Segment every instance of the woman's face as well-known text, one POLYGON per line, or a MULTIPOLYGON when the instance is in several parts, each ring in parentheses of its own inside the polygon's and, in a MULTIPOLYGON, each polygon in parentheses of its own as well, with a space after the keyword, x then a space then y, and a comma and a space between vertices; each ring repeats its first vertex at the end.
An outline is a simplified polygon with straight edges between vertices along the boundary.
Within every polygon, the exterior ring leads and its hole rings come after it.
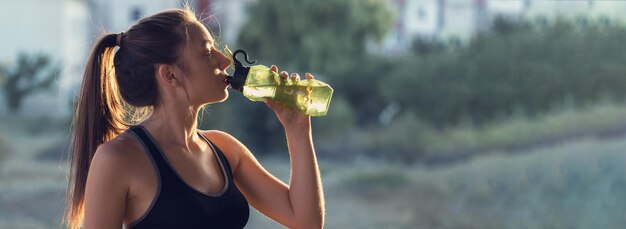
POLYGON ((183 63, 182 68, 185 87, 191 104, 196 105, 201 105, 225 101, 228 95, 226 78, 227 74, 225 70, 230 64, 230 60, 221 52, 216 49, 215 42, 206 28, 201 23, 195 23, 189 27, 188 32, 189 40, 183 51, 182 58, 183 63))

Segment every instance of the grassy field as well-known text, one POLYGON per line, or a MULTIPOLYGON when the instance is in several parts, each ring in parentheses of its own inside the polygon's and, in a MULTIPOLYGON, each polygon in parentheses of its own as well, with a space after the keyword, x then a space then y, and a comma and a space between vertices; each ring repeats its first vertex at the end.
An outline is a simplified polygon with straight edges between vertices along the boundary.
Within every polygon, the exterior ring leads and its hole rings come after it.
MULTIPOLYGON (((626 224, 626 136, 612 136, 612 138, 589 137, 560 142, 515 152, 495 151, 463 162, 431 167, 420 165, 404 165, 358 157, 348 162, 335 162, 328 158, 320 159, 327 204, 327 217, 326 228, 570 228, 620 228, 626 224)), ((17 129, 11 124, 0 125, 0 133, 9 144, 8 154, 0 166, 0 228, 58 228, 63 207, 65 182, 65 166, 62 160, 63 156, 58 153, 67 137, 64 132, 40 134, 36 132, 17 129)), ((271 172, 286 182, 289 175, 289 164, 286 158, 276 156, 260 158, 261 163, 271 172)), ((253 210, 248 228, 280 228, 282 227, 253 210)))

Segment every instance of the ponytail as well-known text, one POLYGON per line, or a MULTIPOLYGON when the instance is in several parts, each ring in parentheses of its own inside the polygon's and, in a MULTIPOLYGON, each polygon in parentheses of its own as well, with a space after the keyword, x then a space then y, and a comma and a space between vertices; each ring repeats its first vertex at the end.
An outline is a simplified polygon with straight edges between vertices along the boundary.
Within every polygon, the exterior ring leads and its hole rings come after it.
POLYGON ((107 34, 100 38, 95 44, 90 54, 84 74, 79 96, 75 104, 75 111, 72 126, 72 132, 69 158, 70 168, 66 198, 65 217, 63 221, 70 229, 79 228, 82 224, 84 212, 84 199, 86 183, 90 164, 96 150, 100 145, 116 136, 126 129, 129 125, 124 119, 126 113, 119 95, 113 64, 114 55, 118 34, 107 34))
POLYGON ((131 124, 145 119, 151 112, 159 97, 155 73, 155 64, 173 64, 177 62, 187 39, 186 26, 198 22, 193 12, 189 7, 182 9, 167 10, 142 19, 124 33, 119 34, 106 34, 95 43, 87 62, 79 95, 75 105, 75 111, 72 126, 71 146, 68 159, 70 166, 66 196, 65 213, 63 223, 72 229, 80 228, 83 222, 84 210, 84 200, 86 185, 90 164, 97 148, 104 143, 114 138, 128 128, 131 124), (118 45, 120 47, 116 53, 115 49, 118 45))

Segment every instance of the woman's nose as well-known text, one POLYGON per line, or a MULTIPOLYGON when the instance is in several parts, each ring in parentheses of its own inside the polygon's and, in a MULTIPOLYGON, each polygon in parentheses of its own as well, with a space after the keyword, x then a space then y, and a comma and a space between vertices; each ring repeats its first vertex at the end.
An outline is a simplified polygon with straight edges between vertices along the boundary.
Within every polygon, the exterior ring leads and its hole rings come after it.
POLYGON ((224 55, 221 51, 217 51, 218 55, 216 55, 216 59, 218 60, 218 64, 219 68, 223 70, 229 67, 231 63, 230 64, 230 59, 224 55))

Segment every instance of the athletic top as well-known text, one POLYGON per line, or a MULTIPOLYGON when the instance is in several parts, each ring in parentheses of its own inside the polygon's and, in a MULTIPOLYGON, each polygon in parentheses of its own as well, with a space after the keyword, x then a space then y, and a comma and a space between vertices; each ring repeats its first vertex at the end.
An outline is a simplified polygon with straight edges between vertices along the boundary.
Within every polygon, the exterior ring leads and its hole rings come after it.
POLYGON ((157 173, 157 193, 150 206, 144 215, 127 227, 131 229, 138 229, 149 228, 153 229, 166 228, 184 228, 188 229, 201 228, 243 228, 247 223, 249 216, 249 207, 246 199, 233 182, 232 171, 228 162, 222 151, 211 143, 202 133, 198 133, 209 145, 215 153, 225 180, 224 188, 218 194, 208 194, 202 193, 187 185, 176 172, 150 134, 142 125, 136 125, 129 128, 130 132, 139 138, 150 156, 157 173))

